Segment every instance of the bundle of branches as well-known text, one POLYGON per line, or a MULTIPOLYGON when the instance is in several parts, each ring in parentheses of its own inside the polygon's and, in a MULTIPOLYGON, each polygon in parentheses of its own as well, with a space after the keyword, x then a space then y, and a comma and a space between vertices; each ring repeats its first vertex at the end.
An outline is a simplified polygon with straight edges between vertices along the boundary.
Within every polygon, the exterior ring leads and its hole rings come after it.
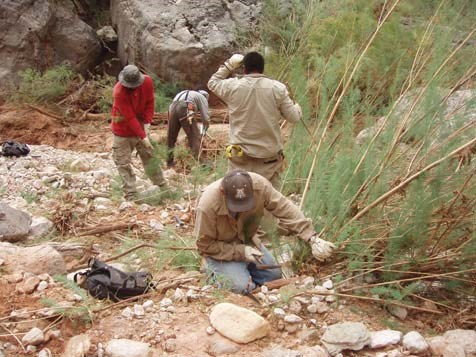
POLYGON ((77 227, 81 225, 89 213, 89 207, 81 207, 80 203, 71 192, 63 193, 60 198, 52 208, 52 221, 58 231, 63 235, 73 232, 74 233, 77 227))
MULTIPOLYGON (((210 120, 214 123, 228 123, 229 119, 229 114, 227 109, 211 109, 209 110, 210 120)), ((154 115, 152 123, 154 125, 158 125, 162 123, 167 123, 168 113, 166 112, 155 112, 154 115)), ((196 118, 200 121, 201 121, 201 117, 200 113, 197 113, 196 118)))

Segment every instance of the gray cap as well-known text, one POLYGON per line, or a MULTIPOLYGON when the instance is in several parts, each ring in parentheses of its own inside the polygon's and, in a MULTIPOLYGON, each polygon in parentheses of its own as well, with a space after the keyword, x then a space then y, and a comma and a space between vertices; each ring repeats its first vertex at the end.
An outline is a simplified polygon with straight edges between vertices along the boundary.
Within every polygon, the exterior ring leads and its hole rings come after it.
POLYGON ((141 85, 144 81, 145 77, 139 70, 135 65, 128 65, 123 68, 123 69, 119 74, 118 78, 120 82, 124 87, 131 88, 135 88, 141 85))
POLYGON ((230 211, 237 212, 243 212, 251 210, 255 207, 255 202, 254 197, 252 180, 248 172, 241 170, 233 170, 225 175, 221 183, 224 193, 226 206, 230 211))
POLYGON ((209 98, 209 93, 207 91, 203 90, 198 90, 198 92, 207 98, 208 101, 209 98))

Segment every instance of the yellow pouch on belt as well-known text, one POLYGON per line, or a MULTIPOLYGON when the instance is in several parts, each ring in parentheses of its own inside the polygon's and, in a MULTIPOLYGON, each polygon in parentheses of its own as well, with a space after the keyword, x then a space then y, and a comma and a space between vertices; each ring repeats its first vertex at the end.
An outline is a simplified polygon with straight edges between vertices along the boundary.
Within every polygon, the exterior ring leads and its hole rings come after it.
POLYGON ((241 147, 237 145, 228 145, 226 149, 226 154, 227 158, 231 159, 233 156, 242 157, 244 153, 241 147))

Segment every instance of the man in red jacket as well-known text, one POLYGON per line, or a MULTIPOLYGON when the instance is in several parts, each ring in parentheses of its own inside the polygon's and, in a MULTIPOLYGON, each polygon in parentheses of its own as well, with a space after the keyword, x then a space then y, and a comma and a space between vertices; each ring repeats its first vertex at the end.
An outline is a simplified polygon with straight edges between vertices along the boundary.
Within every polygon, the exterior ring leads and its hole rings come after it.
POLYGON ((149 139, 150 124, 154 113, 154 92, 153 83, 150 77, 141 73, 135 65, 126 65, 118 76, 119 80, 113 90, 113 101, 111 129, 114 135, 113 150, 113 159, 123 182, 123 189, 126 200, 132 200, 137 197, 136 180, 131 164, 132 153, 135 149, 140 157, 147 175, 155 185, 164 186, 165 182, 159 163, 153 159, 153 147, 149 139))

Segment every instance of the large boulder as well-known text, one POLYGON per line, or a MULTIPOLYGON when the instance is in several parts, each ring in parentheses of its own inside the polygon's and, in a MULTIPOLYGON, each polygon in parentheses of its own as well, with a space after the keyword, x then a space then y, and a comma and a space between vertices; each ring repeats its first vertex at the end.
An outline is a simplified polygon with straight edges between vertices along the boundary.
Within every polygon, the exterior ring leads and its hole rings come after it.
MULTIPOLYGON (((452 93, 446 97, 448 90, 439 89, 436 94, 441 100, 434 103, 428 108, 421 98, 413 110, 412 107, 421 89, 416 89, 399 98, 394 111, 390 118, 382 117, 377 120, 376 124, 362 130, 356 137, 356 142, 360 145, 368 141, 380 130, 384 130, 392 128, 391 122, 396 120, 398 125, 411 111, 410 120, 413 126, 415 122, 422 123, 422 117, 431 116, 432 125, 437 125, 436 133, 432 134, 435 141, 439 141, 445 139, 452 133, 464 126, 469 126, 461 138, 462 143, 476 136, 476 104, 476 90, 472 89, 459 90, 452 93)), ((409 129, 408 122, 404 129, 409 129)))
POLYGON ((193 88, 204 87, 210 76, 226 58, 236 50, 237 34, 249 29, 255 24, 262 5, 260 0, 243 0, 239 1, 217 0, 204 1, 198 0, 183 0, 179 1, 157 0, 111 0, 111 12, 112 20, 118 34, 118 54, 123 64, 130 63, 141 63, 149 73, 155 73, 165 80, 172 82, 180 82, 193 88))
POLYGON ((6 0, 0 2, 0 33, 2 33, 2 44, 0 48, 0 86, 9 82, 17 82, 19 71, 29 68, 33 68, 41 71, 67 61, 75 70, 85 71, 95 63, 101 51, 101 47, 94 30, 77 16, 74 11, 74 3, 69 1, 39 0, 6 0))
POLYGON ((27 238, 30 229, 30 225, 32 220, 29 214, 16 209, 11 207, 5 203, 0 202, 0 241, 15 242, 23 240, 27 238))
POLYGON ((29 247, 18 247, 12 244, 6 243, 0 243, 0 259, 5 260, 5 268, 7 272, 12 273, 20 271, 23 271, 38 275, 43 273, 47 273, 52 276, 58 274, 66 274, 66 265, 63 258, 60 253, 49 245, 41 245, 29 247))

